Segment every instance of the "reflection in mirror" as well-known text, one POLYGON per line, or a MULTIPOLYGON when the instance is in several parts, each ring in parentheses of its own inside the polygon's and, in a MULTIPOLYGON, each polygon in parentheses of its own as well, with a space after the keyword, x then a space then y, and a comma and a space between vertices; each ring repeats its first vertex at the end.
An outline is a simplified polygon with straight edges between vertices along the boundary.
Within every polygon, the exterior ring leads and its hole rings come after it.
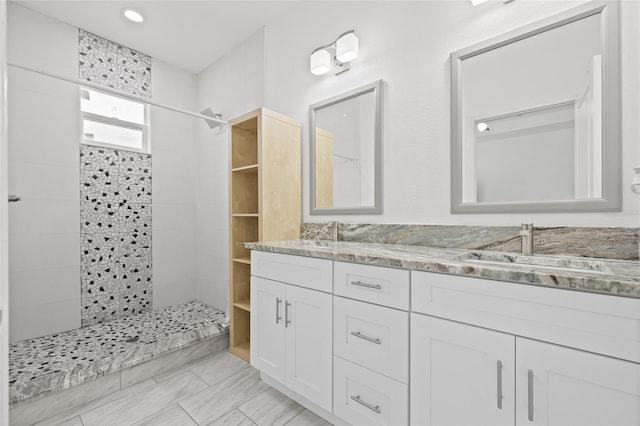
POLYGON ((511 33, 452 54, 452 209, 453 213, 486 212, 609 210, 619 209, 619 131, 617 63, 618 55, 615 2, 594 2, 511 33))
POLYGON ((310 106, 311 150, 311 214, 371 214, 380 212, 379 156, 380 152, 380 81, 310 106))

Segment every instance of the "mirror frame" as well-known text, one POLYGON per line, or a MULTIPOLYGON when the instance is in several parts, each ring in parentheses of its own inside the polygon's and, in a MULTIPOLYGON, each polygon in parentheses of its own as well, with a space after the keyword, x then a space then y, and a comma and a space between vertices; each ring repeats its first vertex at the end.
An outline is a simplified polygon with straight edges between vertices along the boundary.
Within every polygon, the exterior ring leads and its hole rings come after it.
POLYGON ((309 155, 310 163, 310 215, 337 215, 382 214, 382 171, 381 167, 382 147, 382 79, 310 105, 309 110, 309 119, 310 151, 309 155), (374 94, 374 176, 374 205, 361 207, 316 208, 316 144, 315 137, 316 111, 370 92, 374 94))
POLYGON ((617 1, 594 1, 563 12, 452 53, 450 57, 451 67, 451 214, 476 213, 522 213, 622 211, 621 137, 620 69, 619 24, 619 7, 617 1), (603 185, 601 198, 597 199, 527 202, 462 203, 462 109, 461 66, 463 60, 539 34, 584 18, 598 14, 601 15, 603 68, 602 119, 602 135, 603 141, 602 164, 603 185))

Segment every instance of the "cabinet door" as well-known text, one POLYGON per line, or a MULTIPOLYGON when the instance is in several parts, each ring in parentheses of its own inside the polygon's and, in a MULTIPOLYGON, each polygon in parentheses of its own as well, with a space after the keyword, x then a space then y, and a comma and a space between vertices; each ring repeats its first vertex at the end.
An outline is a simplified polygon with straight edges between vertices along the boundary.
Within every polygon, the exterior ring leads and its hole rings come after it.
POLYGON ((284 319, 285 297, 285 284, 252 276, 251 281, 251 307, 252 307, 250 328, 251 340, 251 363, 254 367, 275 379, 283 383, 285 382, 285 334, 284 319))
POLYGON ((411 314, 410 418, 413 426, 436 425, 440 426, 479 425, 514 425, 514 403, 515 337, 510 335, 458 323, 417 314, 411 314))
POLYGON ((285 322, 286 326, 286 377, 285 382, 288 387, 302 396, 328 411, 332 411, 332 296, 325 293, 287 285, 286 292, 285 322))
POLYGON ((517 338, 516 349, 517 357, 516 390, 518 397, 516 408, 516 425, 531 426, 539 425, 586 426, 635 426, 640 425, 640 364, 630 362, 578 350, 521 338, 517 338))

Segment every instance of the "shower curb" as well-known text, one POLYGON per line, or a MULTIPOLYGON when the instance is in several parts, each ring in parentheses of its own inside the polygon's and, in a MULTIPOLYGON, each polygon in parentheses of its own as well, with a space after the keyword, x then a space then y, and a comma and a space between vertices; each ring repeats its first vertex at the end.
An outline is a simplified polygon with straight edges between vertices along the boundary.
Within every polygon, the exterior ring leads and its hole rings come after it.
POLYGON ((193 342, 182 347, 156 355, 152 358, 141 363, 96 378, 64 390, 48 392, 14 404, 10 408, 10 424, 15 426, 32 425, 55 416, 77 409, 93 401, 117 391, 127 388, 159 374, 173 369, 206 356, 223 351, 228 350, 229 340, 228 329, 217 335, 193 342))

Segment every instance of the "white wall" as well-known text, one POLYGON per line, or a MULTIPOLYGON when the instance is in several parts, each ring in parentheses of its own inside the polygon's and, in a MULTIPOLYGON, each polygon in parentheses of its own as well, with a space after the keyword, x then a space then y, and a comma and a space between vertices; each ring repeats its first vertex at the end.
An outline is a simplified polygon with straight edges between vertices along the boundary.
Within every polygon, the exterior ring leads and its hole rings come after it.
MULTIPOLYGON (((197 299, 228 312, 229 252, 228 210, 229 136, 225 126, 211 130, 205 123, 201 122, 197 126, 197 208, 197 299)), ((264 92, 264 55, 265 33, 261 29, 225 56, 199 74, 197 82, 197 111, 210 107, 215 112, 221 112, 225 121, 265 105, 264 92)))
MULTIPOLYGON (((79 143, 79 86, 10 67, 9 78, 9 192, 22 196, 22 201, 10 205, 9 228, 10 300, 12 311, 10 337, 14 341, 80 327, 80 272, 79 143)), ((151 138, 153 169, 152 184, 154 309, 196 299, 195 270, 195 119, 151 107, 151 138)), ((9 3, 9 62, 78 78, 78 32, 75 28, 15 4, 9 3)), ((154 100, 189 109, 194 109, 196 76, 155 60, 152 66, 152 91, 154 100)))
POLYGON ((517 225, 522 222, 532 222, 541 226, 638 226, 638 200, 629 191, 633 165, 640 162, 638 93, 640 89, 638 60, 640 8, 638 2, 622 2, 622 38, 624 59, 622 65, 623 123, 623 213, 450 215, 450 82, 449 53, 583 3, 579 1, 518 1, 505 5, 501 2, 490 2, 474 8, 468 1, 382 2, 310 2, 301 4, 281 19, 267 27, 267 107, 303 121, 303 220, 308 221, 339 220, 356 222, 502 225, 517 225), (308 105, 380 78, 384 79, 384 100, 383 183, 384 213, 378 216, 310 216, 308 204, 308 105), (355 29, 360 38, 360 56, 351 64, 351 70, 339 76, 328 75, 317 77, 308 72, 309 54, 314 48, 328 42, 348 29, 355 29))
MULTIPOLYGON (((639 226, 640 202, 629 191, 633 166, 640 163, 640 123, 637 119, 640 109, 639 53, 640 45, 640 3, 628 1, 622 2, 623 190, 623 211, 607 213, 555 214, 510 214, 450 215, 450 79, 449 56, 451 52, 584 3, 580 1, 518 1, 505 5, 498 0, 474 8, 468 1, 379 2, 303 2, 277 21, 268 24, 263 37, 255 35, 198 76, 198 107, 212 106, 230 118, 262 105, 302 121, 303 177, 303 221, 339 220, 347 222, 490 225, 517 225, 531 221, 540 226, 639 226), (309 150, 308 109, 309 105, 379 79, 384 79, 383 130, 383 214, 368 216, 310 216, 309 211, 309 150), (309 72, 309 55, 313 49, 335 39, 340 33, 354 28, 360 38, 360 54, 346 74, 316 77, 309 72), (265 53, 266 79, 261 68, 261 58, 265 53)), ((203 301, 227 298, 228 222, 226 209, 228 196, 226 171, 228 135, 215 136, 216 144, 207 146, 199 125, 198 133, 200 182, 198 230, 211 226, 199 242, 198 295, 203 301), (220 172, 218 179, 203 179, 202 172, 220 172)))
MULTIPOLYGON (((3 203, 0 207, 0 308, 2 315, 0 322, 0 425, 9 425, 9 419, 9 380, 8 376, 9 364, 8 360, 9 346, 9 320, 8 315, 9 311, 8 288, 8 205, 3 203)), ((8 172, 7 150, 8 146, 7 117, 7 2, 1 2, 0 7, 0 199, 6 199, 8 192, 7 180, 8 172)))
MULTIPOLYGON (((78 88, 73 85, 10 67, 8 99, 9 129, 9 192, 22 197, 22 201, 9 205, 9 277, 11 312, 10 335, 11 341, 26 339, 80 326, 80 249, 79 114, 78 88)), ((8 28, 8 56, 10 62, 72 76, 77 76, 77 30, 69 26, 30 11, 13 3, 9 3, 8 28)))
MULTIPOLYGON (((196 299, 196 176, 195 130, 198 119, 155 107, 151 107, 152 192, 153 248, 153 308, 157 309, 196 299)), ((152 97, 156 101, 188 110, 195 110, 196 79, 195 75, 179 70, 160 61, 152 60, 152 97)))

